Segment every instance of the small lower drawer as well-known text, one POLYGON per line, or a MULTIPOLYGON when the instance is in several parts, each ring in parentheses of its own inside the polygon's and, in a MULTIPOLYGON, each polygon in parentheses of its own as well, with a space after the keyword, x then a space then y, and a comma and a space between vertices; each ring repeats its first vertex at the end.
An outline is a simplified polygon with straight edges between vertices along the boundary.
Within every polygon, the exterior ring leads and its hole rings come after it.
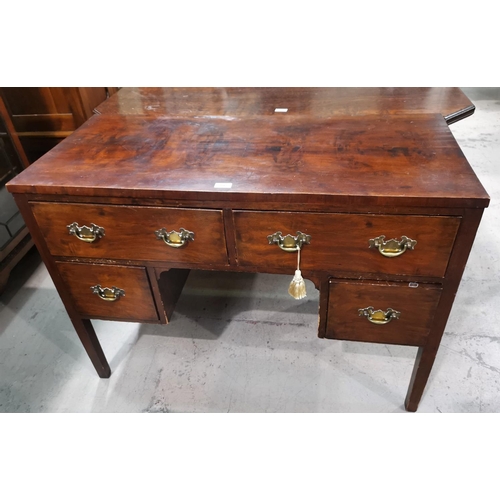
POLYGON ((67 286, 67 290, 75 302, 77 310, 82 316, 109 319, 116 319, 134 321, 159 321, 146 269, 141 267, 116 266, 92 264, 85 264, 58 262, 57 266, 60 273, 67 286), (99 284, 100 288, 96 288, 99 284))
POLYGON ((329 290, 328 312, 326 334, 326 338, 346 340, 420 346, 425 344, 441 293, 441 286, 429 284, 406 283, 341 280, 331 280, 329 290))

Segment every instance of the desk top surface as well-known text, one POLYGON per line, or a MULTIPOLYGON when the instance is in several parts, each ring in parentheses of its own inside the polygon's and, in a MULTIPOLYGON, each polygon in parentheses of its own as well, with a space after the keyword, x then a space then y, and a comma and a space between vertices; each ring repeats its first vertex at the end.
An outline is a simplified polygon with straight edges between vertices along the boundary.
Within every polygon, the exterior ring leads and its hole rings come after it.
POLYGON ((226 117, 174 118, 109 114, 93 117, 74 133, 9 183, 10 192, 55 195, 154 198, 200 202, 226 201, 237 202, 244 208, 246 202, 274 202, 297 203, 297 209, 307 209, 308 204, 349 208, 356 205, 435 207, 483 207, 488 205, 488 197, 460 149, 442 116, 435 114, 365 116, 319 119, 278 114, 264 117, 226 117))
POLYGON ((449 124, 473 114, 475 107, 459 88, 393 88, 389 87, 375 88, 366 87, 356 88, 302 88, 298 87, 284 88, 132 88, 122 89, 98 107, 97 112, 101 114, 142 115, 179 117, 216 116, 247 117, 270 116, 274 114, 276 108, 286 108, 288 116, 298 116, 320 119, 350 116, 365 116, 433 113, 442 115, 449 124))

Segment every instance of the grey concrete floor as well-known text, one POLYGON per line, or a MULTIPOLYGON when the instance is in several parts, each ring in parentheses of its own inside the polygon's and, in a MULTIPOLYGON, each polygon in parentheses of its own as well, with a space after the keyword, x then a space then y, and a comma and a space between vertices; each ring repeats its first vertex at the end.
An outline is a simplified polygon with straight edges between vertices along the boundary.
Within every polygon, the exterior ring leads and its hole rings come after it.
MULTIPOLYGON (((322 340, 316 337, 318 294, 308 281, 308 299, 299 302, 289 298, 286 291, 291 276, 254 275, 231 273, 192 272, 177 307, 172 323, 166 326, 94 321, 95 327, 114 374, 108 380, 98 378, 74 331, 48 274, 36 251, 32 251, 14 271, 7 289, 0 298, 0 412, 404 412, 403 403, 417 348, 322 340)), ((451 130, 492 199, 491 205, 485 212, 419 412, 500 412, 500 155, 500 90, 464 89, 477 107, 475 115, 451 126, 451 130)))

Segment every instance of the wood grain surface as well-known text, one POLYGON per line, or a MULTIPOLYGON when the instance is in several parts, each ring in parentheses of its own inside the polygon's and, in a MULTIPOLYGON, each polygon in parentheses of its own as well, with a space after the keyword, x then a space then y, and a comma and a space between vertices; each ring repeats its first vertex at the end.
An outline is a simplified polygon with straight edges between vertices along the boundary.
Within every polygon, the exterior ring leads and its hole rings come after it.
POLYGON ((147 274, 144 268, 116 266, 78 264, 58 262, 57 265, 59 272, 67 287, 67 291, 73 299, 77 309, 84 317, 103 317, 119 319, 126 319, 130 321, 159 321, 147 274), (98 284, 108 288, 116 287, 124 290, 126 295, 113 302, 104 301, 96 294, 92 292, 91 287, 98 284))
POLYGON ((267 236, 275 232, 311 234, 311 244, 303 247, 301 263, 305 279, 311 279, 320 291, 319 337, 420 346, 405 405, 406 409, 415 411, 424 390, 483 210, 490 200, 446 125, 474 113, 474 106, 459 89, 442 88, 280 89, 157 88, 153 89, 123 89, 98 108, 98 114, 8 184, 26 219, 72 321, 100 376, 109 377, 110 369, 87 317, 167 323, 190 269, 233 270, 251 272, 293 273, 297 256, 268 243, 267 236), (406 236, 418 241, 416 246, 399 257, 387 258, 369 247, 368 240, 383 235, 388 239, 406 236), (195 233, 195 240, 180 249, 169 248, 153 234, 160 227, 176 231, 182 227, 195 233), (106 236, 89 245, 68 234, 66 226, 72 222, 105 227, 106 236), (358 309, 368 307, 400 310, 401 318, 384 325, 374 325, 358 314, 358 309), (91 285, 123 288, 127 295, 115 302, 105 302, 90 291, 91 285))
POLYGON ((180 200, 227 201, 252 202, 265 201, 325 204, 390 206, 483 207, 488 205, 488 196, 461 151, 443 118, 437 115, 391 116, 366 119, 361 117, 329 120, 301 120, 287 115, 253 119, 173 119, 130 116, 102 115, 96 116, 7 185, 11 192, 85 196, 108 196, 167 197, 180 200))
POLYGON ((411 288, 408 283, 352 281, 353 282, 332 280, 330 284, 326 338, 383 343, 423 346, 426 342, 441 292, 441 288, 437 286, 421 284, 416 288, 411 288), (369 322, 366 317, 359 316, 358 309, 371 306, 384 311, 391 308, 401 313, 400 318, 391 320, 388 324, 379 325, 369 322))
POLYGON ((33 211, 51 253, 56 256, 72 256, 96 258, 149 260, 197 264, 195 263, 227 264, 228 260, 221 211, 151 207, 117 206, 74 204, 32 203, 33 211), (66 226, 76 221, 81 226, 89 226, 93 223, 105 229, 105 236, 92 243, 83 242, 74 235, 70 235, 66 226), (194 241, 188 241, 184 246, 177 248, 171 247, 156 237, 155 231, 164 228, 168 231, 184 229, 194 232, 194 241))
POLYGON ((459 88, 433 88, 411 87, 403 88, 393 87, 377 88, 361 87, 343 88, 337 87, 327 88, 139 88, 122 88, 121 90, 97 108, 98 113, 108 114, 134 115, 134 114, 177 117, 214 116, 241 117, 258 116, 268 116, 274 114, 276 108, 286 108, 289 115, 322 118, 349 116, 397 115, 404 114, 439 113, 450 123, 473 113, 475 107, 459 88))
POLYGON ((427 276, 441 277, 445 275, 447 264, 460 222, 459 217, 389 216, 353 214, 330 214, 294 212, 258 212, 234 211, 234 219, 238 264, 244 266, 268 265, 268 267, 294 269, 297 258, 296 254, 283 251, 276 244, 270 245, 266 237, 278 231, 295 236, 298 230, 311 236, 311 243, 303 246, 301 254, 301 268, 306 270, 322 270, 330 272, 353 271, 363 273, 384 273, 396 275, 427 276), (387 240, 392 238, 400 240, 403 235, 417 241, 415 249, 405 251, 401 256, 389 258, 384 256, 375 248, 369 248, 369 240, 385 234, 387 240))

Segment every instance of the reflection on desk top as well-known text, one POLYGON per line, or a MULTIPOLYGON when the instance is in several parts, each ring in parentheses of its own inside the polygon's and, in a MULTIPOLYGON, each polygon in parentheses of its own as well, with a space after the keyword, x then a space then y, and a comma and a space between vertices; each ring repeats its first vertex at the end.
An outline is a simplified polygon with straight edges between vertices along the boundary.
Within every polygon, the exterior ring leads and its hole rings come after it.
POLYGON ((228 117, 187 119, 144 116, 101 115, 93 117, 69 137, 9 183, 10 192, 58 195, 158 198, 173 200, 208 201, 237 201, 243 208, 245 202, 277 202, 347 207, 360 204, 381 206, 484 207, 488 205, 488 196, 465 158, 441 115, 418 115, 340 118, 327 120, 301 119, 284 114, 265 117, 240 119, 228 117))
POLYGON ((253 117, 274 115, 276 108, 287 109, 288 115, 316 118, 329 118, 347 116, 361 116, 415 114, 427 113, 441 114, 449 124, 471 115, 476 108, 459 88, 329 88, 293 88, 123 88, 97 108, 97 113, 130 115, 141 114, 157 116, 182 117, 210 116, 253 117))

